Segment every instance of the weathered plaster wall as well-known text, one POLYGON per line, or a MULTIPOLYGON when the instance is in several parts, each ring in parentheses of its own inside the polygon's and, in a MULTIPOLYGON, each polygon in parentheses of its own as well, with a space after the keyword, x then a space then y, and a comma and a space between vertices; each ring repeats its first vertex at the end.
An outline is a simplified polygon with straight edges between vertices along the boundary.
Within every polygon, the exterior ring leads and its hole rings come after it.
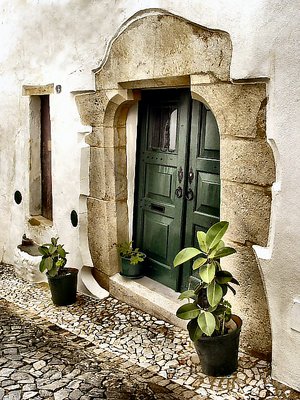
POLYGON ((0 259, 12 263, 14 248, 19 242, 24 231, 40 241, 48 239, 50 234, 58 234, 70 252, 70 262, 77 266, 82 264, 78 243, 80 230, 72 227, 68 218, 72 209, 79 210, 81 192, 87 195, 88 189, 80 177, 83 138, 87 129, 81 126, 72 91, 94 89, 94 78, 91 70, 98 67, 105 56, 107 47, 126 21, 145 9, 160 8, 204 26, 229 32, 233 49, 230 75, 232 79, 243 79, 251 77, 269 77, 267 115, 267 134, 276 157, 277 181, 273 191, 271 230, 267 249, 255 248, 259 257, 269 304, 273 337, 273 377, 299 389, 300 375, 300 333, 291 329, 290 313, 294 299, 299 293, 300 270, 297 251, 300 235, 298 227, 300 187, 299 131, 300 125, 299 102, 300 94, 299 71, 300 5, 296 2, 273 0, 258 0, 241 4, 238 0, 201 1, 193 0, 186 2, 172 0, 150 1, 134 1, 130 0, 87 2, 82 0, 62 1, 17 1, 2 0, 0 18, 1 49, 0 54, 0 85, 1 89, 0 106, 0 172, 1 176, 0 195, 1 228, 0 235, 0 259), (54 225, 52 229, 46 227, 28 228, 29 190, 28 164, 29 150, 29 114, 28 97, 22 97, 22 85, 43 85, 49 83, 62 84, 62 94, 54 94, 51 99, 51 109, 53 144, 53 173, 57 178, 54 194, 54 225), (24 201, 18 206, 13 201, 14 190, 21 190, 24 201))

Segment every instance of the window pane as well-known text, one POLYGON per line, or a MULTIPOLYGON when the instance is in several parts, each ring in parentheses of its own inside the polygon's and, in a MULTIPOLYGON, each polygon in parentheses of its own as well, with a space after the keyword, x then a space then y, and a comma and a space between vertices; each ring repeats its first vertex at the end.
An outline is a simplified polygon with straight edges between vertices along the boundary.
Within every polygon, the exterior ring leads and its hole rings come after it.
POLYGON ((177 134, 177 110, 175 106, 169 105, 164 105, 160 107, 153 107, 150 114, 151 116, 149 124, 148 149, 152 150, 157 150, 169 152, 173 152, 176 150, 177 134))

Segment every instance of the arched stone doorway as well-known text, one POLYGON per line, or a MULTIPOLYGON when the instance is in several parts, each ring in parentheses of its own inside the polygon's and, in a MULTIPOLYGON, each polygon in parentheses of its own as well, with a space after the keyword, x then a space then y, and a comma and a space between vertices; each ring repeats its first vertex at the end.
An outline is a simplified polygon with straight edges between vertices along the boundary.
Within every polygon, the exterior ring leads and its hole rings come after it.
POLYGON ((90 125, 94 128, 87 141, 91 148, 90 181, 90 195, 88 199, 88 225, 89 245, 95 269, 95 277, 104 287, 109 287, 109 277, 118 272, 118 259, 114 243, 128 239, 126 152, 126 118, 129 107, 139 100, 139 89, 146 88, 188 87, 194 99, 207 104, 214 114, 218 123, 221 141, 221 218, 230 221, 230 229, 226 238, 238 251, 237 256, 229 258, 227 266, 241 282, 238 294, 233 302, 234 308, 244 319, 243 344, 256 352, 269 353, 271 348, 271 337, 267 303, 257 263, 252 248, 253 244, 267 246, 271 203, 271 186, 276 177, 273 155, 266 141, 265 126, 266 88, 264 83, 254 81, 234 84, 230 80, 231 41, 227 33, 205 29, 172 15, 154 13, 134 20, 113 42, 106 61, 95 74, 96 89, 94 93, 77 95, 76 99, 83 124, 90 125))

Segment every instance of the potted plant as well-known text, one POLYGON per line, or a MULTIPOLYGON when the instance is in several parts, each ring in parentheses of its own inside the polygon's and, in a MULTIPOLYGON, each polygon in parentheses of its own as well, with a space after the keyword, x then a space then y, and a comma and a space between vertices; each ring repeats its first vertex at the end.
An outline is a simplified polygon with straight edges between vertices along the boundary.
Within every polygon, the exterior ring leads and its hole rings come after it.
POLYGON ((221 269, 220 259, 236 252, 232 247, 226 247, 222 239, 229 225, 227 221, 220 221, 212 226, 206 233, 201 231, 197 232, 197 237, 199 248, 189 247, 182 250, 175 256, 174 263, 175 267, 193 259, 192 269, 199 271, 199 279, 194 289, 187 290, 180 295, 179 299, 188 299, 188 303, 178 309, 176 314, 180 319, 190 320, 187 326, 190 338, 193 342, 202 366, 203 372, 212 376, 223 376, 228 375, 237 370, 239 338, 242 322, 238 316, 232 314, 230 303, 224 299, 229 289, 235 294, 232 284, 239 284, 230 272, 221 269))
POLYGON ((62 244, 58 244, 58 238, 51 238, 51 243, 41 245, 38 249, 42 257, 39 267, 41 272, 46 272, 53 302, 56 306, 63 306, 72 304, 76 302, 77 280, 78 270, 74 268, 64 268, 67 262, 66 255, 68 254, 64 249, 62 244))
POLYGON ((125 277, 130 278, 138 278, 143 277, 143 263, 146 257, 144 253, 139 250, 139 248, 133 248, 133 242, 131 241, 129 242, 123 242, 116 245, 121 261, 121 269, 120 274, 125 277))

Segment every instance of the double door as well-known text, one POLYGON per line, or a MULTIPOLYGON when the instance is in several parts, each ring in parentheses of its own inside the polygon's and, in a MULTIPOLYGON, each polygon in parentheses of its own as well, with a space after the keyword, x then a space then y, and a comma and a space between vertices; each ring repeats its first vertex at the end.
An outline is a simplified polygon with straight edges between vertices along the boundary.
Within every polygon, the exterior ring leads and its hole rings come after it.
POLYGON ((184 290, 192 273, 190 264, 175 268, 173 266, 174 257, 183 247, 196 245, 196 231, 207 230, 211 225, 219 220, 220 197, 219 158, 219 133, 217 124, 212 112, 202 103, 191 99, 189 90, 165 90, 143 91, 139 109, 136 183, 135 196, 134 240, 136 246, 143 250, 147 256, 145 268, 146 275, 177 291, 184 290))

